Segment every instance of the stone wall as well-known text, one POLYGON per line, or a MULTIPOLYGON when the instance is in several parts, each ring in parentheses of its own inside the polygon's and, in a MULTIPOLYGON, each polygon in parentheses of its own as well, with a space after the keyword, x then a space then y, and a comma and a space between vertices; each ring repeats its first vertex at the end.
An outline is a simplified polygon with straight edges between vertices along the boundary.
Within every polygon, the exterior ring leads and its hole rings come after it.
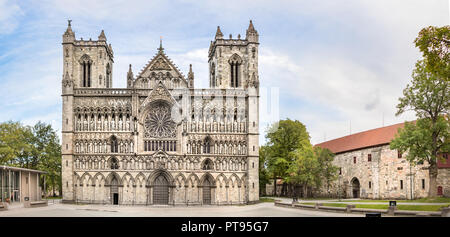
MULTIPOLYGON (((427 164, 413 166, 405 159, 403 154, 400 159, 396 150, 391 150, 388 145, 379 146, 361 149, 347 152, 336 155, 333 164, 341 168, 341 174, 335 182, 329 187, 323 187, 321 190, 321 195, 331 193, 344 197, 351 198, 356 197, 353 192, 353 188, 359 181, 359 197, 371 199, 416 199, 428 196, 428 188, 429 179, 428 172, 425 168, 427 164), (369 153, 371 157, 371 161, 369 161, 369 153)), ((449 179, 450 169, 439 169, 438 184, 443 186, 444 193, 449 191, 449 179)))

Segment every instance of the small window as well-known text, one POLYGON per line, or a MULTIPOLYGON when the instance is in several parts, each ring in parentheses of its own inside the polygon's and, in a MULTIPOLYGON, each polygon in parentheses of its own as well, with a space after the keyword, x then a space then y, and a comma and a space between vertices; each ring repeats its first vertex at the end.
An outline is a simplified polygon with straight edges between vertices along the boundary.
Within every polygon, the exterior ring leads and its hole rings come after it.
POLYGON ((254 121, 253 122, 253 127, 255 127, 255 125, 256 125, 254 121))
POLYGON ((255 146, 253 146, 253 151, 255 151, 255 146))
POLYGON ((66 124, 68 124, 68 119, 66 119, 66 124))
POLYGON ((422 189, 425 189, 425 179, 422 179, 422 189))
POLYGON ((398 167, 397 170, 403 170, 403 167, 398 167))
POLYGON ((254 168, 254 162, 252 162, 252 168, 254 168))
POLYGON ((353 157, 353 161, 355 165, 356 163, 356 157, 353 157))
POLYGON ((68 150, 68 144, 66 144, 66 150, 68 150))
POLYGON ((68 161, 66 159, 66 167, 68 167, 68 161))
POLYGON ((368 162, 371 162, 372 161, 372 157, 371 154, 368 154, 368 162))
POLYGON ((369 189, 371 189, 371 181, 369 181, 369 189))
POLYGON ((398 153, 398 158, 402 158, 402 154, 399 150, 398 153))
POLYGON ((252 187, 255 188, 254 182, 253 184, 252 182, 252 187))
POLYGON ((339 168, 339 175, 342 175, 342 168, 339 168))
POLYGON ((26 184, 28 184, 28 177, 26 177, 26 184))
POLYGON ((403 189, 403 180, 400 180, 400 189, 404 190, 403 189))

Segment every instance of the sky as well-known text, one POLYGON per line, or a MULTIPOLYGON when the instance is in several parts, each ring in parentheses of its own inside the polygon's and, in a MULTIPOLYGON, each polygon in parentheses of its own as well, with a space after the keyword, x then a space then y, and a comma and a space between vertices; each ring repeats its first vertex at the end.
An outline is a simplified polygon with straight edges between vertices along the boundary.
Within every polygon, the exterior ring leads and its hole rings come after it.
POLYGON ((235 39, 238 33, 244 37, 250 18, 259 34, 259 76, 261 88, 260 143, 264 145, 267 126, 280 118, 298 120, 305 124, 314 144, 358 132, 415 119, 414 113, 410 112, 395 117, 398 99, 409 82, 415 63, 422 56, 413 43, 420 29, 431 25, 441 26, 450 24, 448 0, 371 0, 273 1, 237 0, 217 1, 195 0, 191 1, 147 0, 68 1, 64 0, 0 0, 0 122, 11 120, 33 126, 38 120, 48 123, 61 132, 62 35, 67 27, 67 20, 72 19, 72 28, 78 38, 96 40, 102 29, 114 49, 113 88, 124 88, 129 64, 133 65, 135 76, 156 53, 161 35, 166 53, 186 76, 191 63, 195 74, 195 88, 208 88, 208 75, 207 52, 210 43, 213 39, 218 25, 227 39, 230 33, 235 39))

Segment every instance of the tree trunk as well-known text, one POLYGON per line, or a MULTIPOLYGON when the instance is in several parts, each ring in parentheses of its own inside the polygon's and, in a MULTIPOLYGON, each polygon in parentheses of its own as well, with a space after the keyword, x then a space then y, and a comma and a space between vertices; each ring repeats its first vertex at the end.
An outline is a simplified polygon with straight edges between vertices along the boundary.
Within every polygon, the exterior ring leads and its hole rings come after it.
POLYGON ((305 198, 306 200, 307 196, 307 189, 308 191, 307 186, 306 184, 303 184, 303 198, 305 198))
POLYGON ((436 197, 437 195, 437 182, 438 168, 436 162, 433 163, 435 164, 430 164, 429 169, 429 188, 428 197, 436 197))
POLYGON ((277 179, 275 176, 274 181, 274 187, 273 194, 276 198, 277 192, 277 179))

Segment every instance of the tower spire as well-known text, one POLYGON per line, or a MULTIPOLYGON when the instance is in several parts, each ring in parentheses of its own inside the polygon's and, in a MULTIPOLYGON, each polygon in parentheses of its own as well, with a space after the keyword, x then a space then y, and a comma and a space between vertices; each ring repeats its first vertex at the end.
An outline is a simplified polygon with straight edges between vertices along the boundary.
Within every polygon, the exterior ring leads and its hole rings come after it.
POLYGON ((190 64, 190 66, 188 74, 188 78, 189 86, 190 88, 194 88, 194 74, 192 70, 192 64, 190 64))
POLYGON ((98 40, 101 41, 106 41, 106 37, 104 31, 103 29, 98 37, 98 40))
POLYGON ((163 52, 164 48, 162 46, 162 36, 160 36, 160 44, 159 49, 158 47, 159 52, 163 52))
POLYGON ((216 32, 215 39, 222 39, 223 37, 223 35, 220 29, 220 26, 217 26, 217 31, 216 32))
POLYGON ((256 31, 252 22, 252 20, 250 20, 249 26, 246 32, 246 37, 248 41, 254 42, 258 42, 258 36, 259 36, 257 31, 256 31))
POLYGON ((75 41, 75 34, 72 30, 71 25, 71 21, 73 20, 68 20, 68 25, 66 30, 64 34, 63 35, 63 42, 70 42, 75 41))

